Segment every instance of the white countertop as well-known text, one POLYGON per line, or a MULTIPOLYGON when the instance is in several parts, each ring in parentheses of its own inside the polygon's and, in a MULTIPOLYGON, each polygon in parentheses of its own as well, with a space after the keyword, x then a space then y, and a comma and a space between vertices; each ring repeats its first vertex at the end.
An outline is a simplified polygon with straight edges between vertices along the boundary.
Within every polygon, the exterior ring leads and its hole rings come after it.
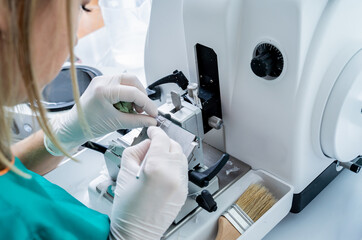
POLYGON ((362 173, 357 174, 344 170, 304 209, 298 214, 289 213, 264 239, 267 240, 285 240, 289 239, 298 240, 306 239, 311 240, 362 240, 362 173))

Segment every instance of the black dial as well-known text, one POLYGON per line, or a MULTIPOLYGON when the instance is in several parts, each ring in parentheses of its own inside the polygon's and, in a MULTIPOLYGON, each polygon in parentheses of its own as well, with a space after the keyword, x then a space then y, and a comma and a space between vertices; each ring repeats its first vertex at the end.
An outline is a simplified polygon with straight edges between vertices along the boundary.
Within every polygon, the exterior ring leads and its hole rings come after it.
POLYGON ((279 49, 272 45, 268 43, 264 43, 257 46, 255 50, 254 56, 251 62, 251 69, 257 76, 271 80, 277 78, 282 72, 284 64, 283 56, 279 49))

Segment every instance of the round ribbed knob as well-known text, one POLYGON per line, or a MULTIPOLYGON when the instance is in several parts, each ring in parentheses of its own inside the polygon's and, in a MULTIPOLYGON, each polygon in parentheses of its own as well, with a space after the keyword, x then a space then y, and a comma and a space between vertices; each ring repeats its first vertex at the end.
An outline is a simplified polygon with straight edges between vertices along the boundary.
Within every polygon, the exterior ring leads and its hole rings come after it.
POLYGON ((269 80, 277 78, 281 73, 283 69, 284 63, 283 56, 279 50, 279 49, 272 45, 268 43, 264 43, 257 46, 255 51, 254 56, 250 63, 252 71, 258 76, 269 80))
POLYGON ((273 60, 270 53, 266 52, 263 52, 263 53, 253 58, 251 62, 251 66, 252 70, 257 76, 261 77, 265 77, 269 75, 271 73, 273 64, 273 60))

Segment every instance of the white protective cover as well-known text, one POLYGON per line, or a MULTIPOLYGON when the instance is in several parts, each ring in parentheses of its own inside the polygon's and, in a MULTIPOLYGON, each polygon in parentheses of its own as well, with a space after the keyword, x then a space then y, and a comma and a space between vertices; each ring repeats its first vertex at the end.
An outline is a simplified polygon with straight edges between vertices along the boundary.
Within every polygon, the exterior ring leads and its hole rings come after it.
POLYGON ((340 161, 349 161, 362 154, 362 71, 362 51, 359 51, 346 66, 337 80, 329 97, 326 108, 324 113, 321 131, 321 143, 324 153, 328 156, 339 160, 340 161))
MULTIPOLYGON (((329 165, 336 159, 327 157, 322 150, 320 133, 324 110, 334 84, 344 67, 362 46, 362 13, 362 1, 356 0, 347 1, 343 0, 330 1, 300 0, 181 0, 173 2, 166 0, 154 0, 153 2, 146 54, 145 70, 149 85, 158 74, 168 75, 176 68, 183 71, 191 82, 197 82, 198 78, 195 51, 195 44, 199 43, 213 49, 217 54, 224 128, 225 150, 234 157, 247 163, 255 169, 264 169, 294 186, 295 193, 300 193, 329 165), (262 42, 271 43, 282 52, 284 59, 284 69, 280 77, 272 81, 257 77, 249 67, 255 47, 262 42), (183 59, 185 50, 187 58, 183 59)), ((222 142, 223 136, 216 140, 222 142)))

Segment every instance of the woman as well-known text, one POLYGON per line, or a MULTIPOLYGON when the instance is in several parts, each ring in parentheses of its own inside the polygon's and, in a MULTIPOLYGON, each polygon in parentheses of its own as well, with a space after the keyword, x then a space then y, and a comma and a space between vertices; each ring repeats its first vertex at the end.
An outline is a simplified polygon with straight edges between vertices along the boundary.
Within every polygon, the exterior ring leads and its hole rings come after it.
MULTIPOLYGON (((56 76, 68 55, 73 59, 73 46, 81 7, 86 8, 87 0, 0 0, 0 167, 0 229, 2 239, 109 239, 159 239, 178 213, 186 198, 187 190, 187 162, 179 145, 172 140, 160 129, 152 126, 156 124, 157 109, 146 95, 143 87, 135 76, 125 75, 114 77, 99 77, 93 80, 79 100, 76 86, 74 90, 76 105, 69 111, 50 122, 46 120, 44 109, 40 106, 35 110, 34 105, 40 101, 39 90, 56 76), (148 131, 149 139, 124 151, 117 183, 111 218, 87 208, 62 189, 52 184, 40 176, 54 169, 61 159, 63 154, 68 156, 80 145, 92 137, 98 137, 120 128, 131 128, 151 125, 148 131), (12 106, 27 101, 32 102, 32 108, 39 113, 37 117, 43 130, 11 147, 10 119, 5 112, 5 107, 12 106), (120 101, 132 102, 137 113, 129 114, 117 111, 112 105, 120 101), (139 180, 135 177, 146 154, 148 153, 143 175, 139 180)), ((76 78, 73 65, 72 81, 75 86, 76 78)))

